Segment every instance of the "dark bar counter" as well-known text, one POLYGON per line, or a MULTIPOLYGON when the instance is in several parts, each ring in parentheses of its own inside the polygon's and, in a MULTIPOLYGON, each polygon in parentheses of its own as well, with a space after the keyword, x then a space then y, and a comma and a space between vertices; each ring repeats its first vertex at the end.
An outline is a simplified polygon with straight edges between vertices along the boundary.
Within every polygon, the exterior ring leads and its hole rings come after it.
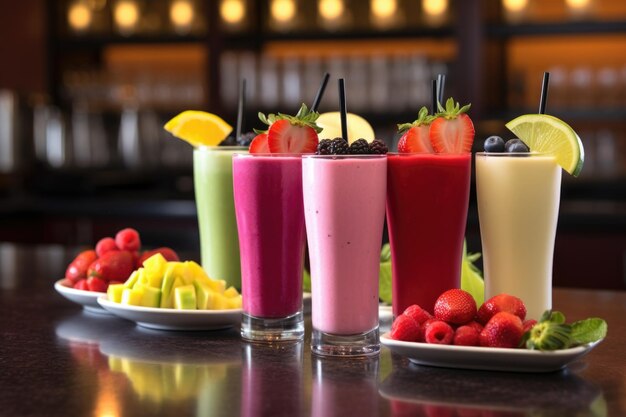
MULTIPOLYGON (((569 322, 596 315, 608 321, 608 337, 587 355, 558 372, 538 374, 457 370, 414 365, 384 348, 377 359, 360 360, 320 359, 310 354, 310 316, 307 316, 307 339, 302 343, 267 345, 242 343, 237 329, 212 332, 164 332, 139 328, 132 323, 110 316, 86 312, 55 292, 52 285, 62 274, 66 261, 75 252, 63 247, 15 247, 0 243, 0 416, 86 416, 107 417, 130 416, 317 416, 626 416, 626 292, 559 289, 554 291, 554 308, 564 312, 569 322)), ((384 322, 382 330, 387 331, 390 323, 384 322)))

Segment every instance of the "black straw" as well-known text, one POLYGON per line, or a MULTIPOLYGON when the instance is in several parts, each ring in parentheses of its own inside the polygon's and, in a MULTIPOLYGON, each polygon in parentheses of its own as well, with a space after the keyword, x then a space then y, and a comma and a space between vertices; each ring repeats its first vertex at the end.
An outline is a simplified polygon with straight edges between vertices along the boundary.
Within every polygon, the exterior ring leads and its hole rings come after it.
POLYGON ((317 111, 317 109, 320 103, 324 93, 327 84, 329 80, 330 74, 326 71, 323 78, 316 95, 312 105, 311 108, 312 111, 317 111))
POLYGON ((545 114, 546 107, 548 95, 549 77, 550 76, 549 72, 544 72, 541 95, 540 100, 539 110, 539 114, 545 114))
POLYGON ((437 98, 439 103, 443 103, 444 92, 445 86, 445 78, 446 78, 444 74, 438 74, 437 79, 437 87, 438 93, 437 98))
POLYGON ((244 115, 246 92, 246 80, 244 77, 241 82, 238 100, 238 109, 236 129, 236 141, 238 141, 242 134, 243 125, 244 121, 244 115))
POLYGON ((342 136, 344 140, 348 141, 347 118, 346 96, 345 89, 345 83, 343 78, 340 78, 338 83, 339 87, 340 111, 341 123, 342 136))
POLYGON ((432 88, 432 114, 436 114, 438 112, 438 108, 437 103, 438 103, 437 86, 437 80, 432 80, 432 84, 431 82, 432 88))

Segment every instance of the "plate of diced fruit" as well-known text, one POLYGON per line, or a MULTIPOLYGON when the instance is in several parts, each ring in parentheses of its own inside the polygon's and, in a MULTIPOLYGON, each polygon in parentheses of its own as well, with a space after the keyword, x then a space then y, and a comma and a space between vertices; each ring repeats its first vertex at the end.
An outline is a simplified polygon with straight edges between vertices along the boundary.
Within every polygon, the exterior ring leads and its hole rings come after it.
POLYGON ((471 294, 461 289, 451 289, 441 294, 435 302, 433 314, 416 304, 408 307, 393 322, 391 331, 381 336, 381 343, 395 353, 406 356, 413 364, 455 368, 520 372, 549 372, 559 370, 591 351, 606 336, 607 324, 601 318, 590 318, 567 324, 563 314, 557 311, 547 310, 538 320, 526 319, 526 308, 522 300, 510 294, 499 294, 485 301, 479 308, 471 294))

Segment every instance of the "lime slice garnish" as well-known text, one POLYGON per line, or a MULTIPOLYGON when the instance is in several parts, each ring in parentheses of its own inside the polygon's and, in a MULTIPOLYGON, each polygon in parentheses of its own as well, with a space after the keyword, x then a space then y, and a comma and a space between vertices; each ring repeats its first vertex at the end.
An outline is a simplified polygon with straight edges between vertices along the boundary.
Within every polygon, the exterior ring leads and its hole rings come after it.
POLYGON ((176 137, 186 141, 195 147, 202 146, 217 146, 232 131, 232 127, 217 115, 201 111, 188 110, 181 113, 173 118, 165 124, 164 129, 176 137))
POLYGON ((556 158, 556 162, 566 171, 574 176, 578 176, 582 169, 584 161, 584 149, 581 140, 575 132, 568 124, 553 116, 542 114, 525 114, 507 123, 506 127, 511 131, 528 146, 531 152, 535 152, 552 155, 556 158))
MULTIPOLYGON (((347 113, 348 137, 348 142, 351 143, 359 139, 364 139, 371 143, 375 138, 374 130, 371 125, 362 117, 352 113, 347 113)), ((321 114, 316 121, 317 125, 324 129, 318 135, 320 139, 333 139, 342 136, 340 114, 340 112, 330 112, 321 114)))

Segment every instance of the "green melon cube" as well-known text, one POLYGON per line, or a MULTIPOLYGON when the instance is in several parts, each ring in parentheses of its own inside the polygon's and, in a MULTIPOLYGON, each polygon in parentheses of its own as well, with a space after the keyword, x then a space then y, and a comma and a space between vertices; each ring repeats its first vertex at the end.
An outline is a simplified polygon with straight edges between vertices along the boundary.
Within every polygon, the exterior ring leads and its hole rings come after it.
POLYGON ((125 288, 122 293, 121 303, 125 305, 130 305, 141 306, 142 296, 143 298, 143 287, 137 288, 125 288))
POLYGON ((194 279, 193 285, 196 293, 197 309, 207 309, 207 305, 210 295, 213 291, 209 285, 204 281, 200 279, 194 279))
POLYGON ((160 289, 145 285, 143 288, 143 292, 141 300, 141 305, 145 307, 160 307, 161 293, 160 289))
POLYGON ((193 285, 184 285, 174 289, 174 309, 196 309, 196 295, 195 290, 193 285))

